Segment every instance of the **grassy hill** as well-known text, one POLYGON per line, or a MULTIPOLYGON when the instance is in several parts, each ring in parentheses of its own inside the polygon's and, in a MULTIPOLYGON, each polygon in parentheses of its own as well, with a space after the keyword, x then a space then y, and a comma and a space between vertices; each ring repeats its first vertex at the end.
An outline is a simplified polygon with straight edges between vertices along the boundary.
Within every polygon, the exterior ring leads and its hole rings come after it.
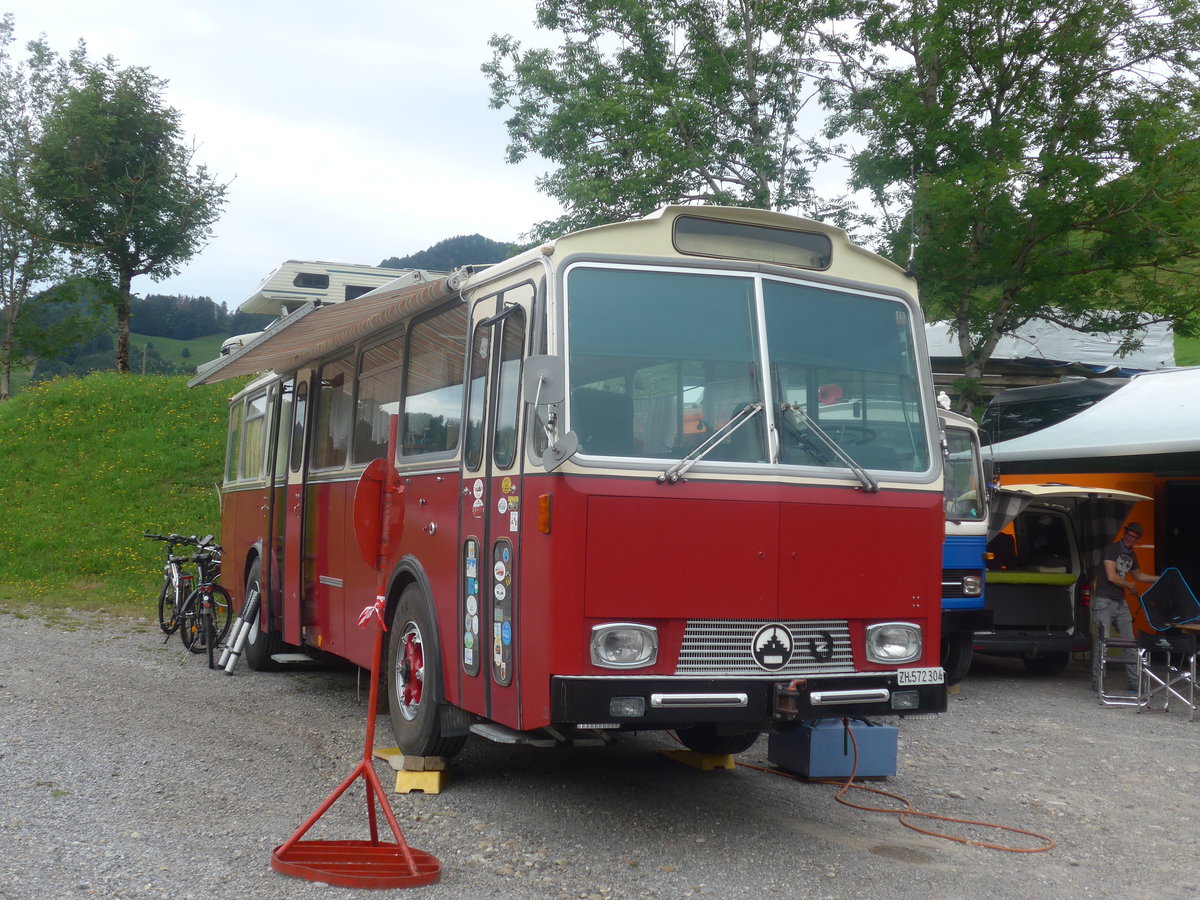
POLYGON ((1176 359, 1176 366, 1191 366, 1200 365, 1200 338, 1187 338, 1176 336, 1174 340, 1176 359))
POLYGON ((164 544, 143 539, 143 530, 192 534, 219 533, 219 501, 216 489, 223 467, 228 398, 239 382, 188 389, 184 378, 103 373, 81 378, 58 379, 28 387, 0 409, 0 609, 11 610, 33 604, 49 608, 106 609, 121 614, 155 615, 164 544))
POLYGON ((139 373, 145 345, 150 344, 165 361, 180 365, 193 367, 216 358, 219 354, 221 344, 229 336, 220 333, 187 340, 179 340, 161 337, 151 337, 130 333, 130 371, 139 373))

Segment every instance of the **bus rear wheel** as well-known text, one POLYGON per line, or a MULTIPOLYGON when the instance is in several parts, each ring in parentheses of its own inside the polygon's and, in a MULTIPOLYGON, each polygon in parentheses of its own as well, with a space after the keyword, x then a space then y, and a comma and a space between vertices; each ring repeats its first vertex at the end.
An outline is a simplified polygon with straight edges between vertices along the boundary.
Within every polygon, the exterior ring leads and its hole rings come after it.
POLYGON ((726 734, 718 732, 713 724, 702 724, 684 728, 675 729, 675 734, 684 745, 695 752, 708 755, 738 754, 750 748, 760 735, 758 731, 735 732, 726 734))
POLYGON ((441 687, 441 662, 434 642, 436 633, 420 588, 411 584, 402 593, 393 616, 389 636, 387 667, 387 689, 389 710, 397 745, 405 755, 452 757, 460 751, 465 741, 465 736, 443 737, 440 718, 443 705, 441 687))

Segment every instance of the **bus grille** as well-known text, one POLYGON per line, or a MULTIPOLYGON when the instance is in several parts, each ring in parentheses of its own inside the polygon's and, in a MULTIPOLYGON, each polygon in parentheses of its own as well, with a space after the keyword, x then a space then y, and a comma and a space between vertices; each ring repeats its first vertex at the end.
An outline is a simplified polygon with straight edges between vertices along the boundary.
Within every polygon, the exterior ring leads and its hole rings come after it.
POLYGON ((825 673, 854 672, 848 625, 845 620, 795 620, 778 622, 788 628, 792 636, 793 646, 791 659, 784 667, 773 671, 765 670, 756 663, 751 650, 752 642, 758 631, 773 620, 689 620, 686 627, 675 674, 698 676, 754 676, 775 677, 825 673), (813 646, 820 653, 832 637, 832 657, 824 660, 814 657, 813 646))
MULTIPOLYGON (((960 599, 968 597, 963 588, 963 580, 968 574, 979 576, 983 573, 978 569, 944 569, 942 573, 941 586, 943 598, 952 599, 960 599)), ((978 594, 972 596, 978 597, 978 594)))

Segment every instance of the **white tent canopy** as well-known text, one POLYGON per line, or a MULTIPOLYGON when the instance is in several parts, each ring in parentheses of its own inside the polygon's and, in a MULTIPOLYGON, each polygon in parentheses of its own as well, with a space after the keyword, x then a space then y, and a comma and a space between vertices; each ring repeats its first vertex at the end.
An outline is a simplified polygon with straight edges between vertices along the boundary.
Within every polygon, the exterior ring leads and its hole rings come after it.
POLYGON ((1200 366, 1141 373, 1132 377, 1129 384, 1083 411, 1053 426, 991 446, 990 453, 997 462, 1159 454, 1200 451, 1200 366))
MULTIPOLYGON (((996 360, 1032 360, 1049 363, 1074 363, 1101 368, 1143 370, 1161 369, 1175 365, 1173 334, 1170 324, 1161 322, 1146 325, 1141 333, 1142 347, 1122 357, 1117 354, 1122 335, 1075 331, 1050 322, 1032 321, 1015 332, 1002 337, 992 357, 996 360)), ((930 356, 960 358, 961 354, 952 324, 945 322, 927 323, 926 334, 930 356)))

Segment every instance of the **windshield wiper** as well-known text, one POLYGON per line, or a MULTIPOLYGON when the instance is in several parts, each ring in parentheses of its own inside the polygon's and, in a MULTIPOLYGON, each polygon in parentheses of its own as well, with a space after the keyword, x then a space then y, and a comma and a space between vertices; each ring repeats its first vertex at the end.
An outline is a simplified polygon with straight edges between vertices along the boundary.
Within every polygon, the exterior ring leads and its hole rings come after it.
POLYGON ((811 432, 828 449, 851 471, 860 482, 866 492, 873 493, 878 491, 878 484, 860 464, 855 460, 814 421, 799 404, 783 402, 780 407, 783 414, 794 413, 811 432))
POLYGON ((764 408, 763 402, 751 402, 736 413, 731 419, 685 457, 662 473, 656 478, 659 483, 669 482, 674 483, 678 481, 698 462, 726 438, 731 435, 764 408))

